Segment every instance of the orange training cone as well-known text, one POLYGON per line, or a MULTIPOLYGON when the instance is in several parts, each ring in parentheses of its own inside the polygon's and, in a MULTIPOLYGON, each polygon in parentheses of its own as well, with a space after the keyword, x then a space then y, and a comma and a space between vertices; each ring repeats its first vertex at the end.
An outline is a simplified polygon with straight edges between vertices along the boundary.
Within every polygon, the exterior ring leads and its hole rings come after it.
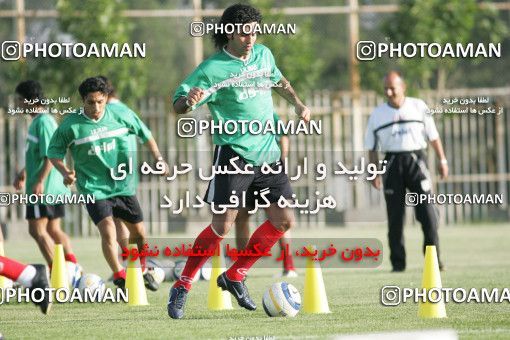
MULTIPOLYGON (((440 273, 438 262, 436 247, 434 246, 426 246, 425 258, 422 283, 422 289, 424 289, 428 292, 431 288, 442 288, 440 273)), ((422 318, 445 318, 447 317, 445 308, 444 297, 435 303, 427 301, 423 302, 421 298, 419 301, 418 317, 422 318)), ((428 293, 426 297, 428 300, 428 293)))

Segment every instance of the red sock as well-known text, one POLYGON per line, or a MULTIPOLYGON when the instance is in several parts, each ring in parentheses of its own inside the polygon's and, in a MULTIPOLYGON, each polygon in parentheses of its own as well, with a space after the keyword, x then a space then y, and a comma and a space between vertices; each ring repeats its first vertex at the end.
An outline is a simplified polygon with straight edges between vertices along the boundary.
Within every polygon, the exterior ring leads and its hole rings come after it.
POLYGON ((6 257, 0 256, 0 275, 4 276, 14 281, 16 281, 20 275, 27 266, 20 263, 16 261, 6 257))
MULTIPOLYGON (((283 236, 284 232, 278 230, 267 220, 260 226, 255 231, 251 237, 246 248, 248 250, 255 250, 254 246, 258 245, 260 250, 263 251, 270 250, 275 243, 283 236)), ((246 273, 261 256, 245 256, 239 258, 226 272, 227 277, 231 280, 236 281, 242 281, 246 275, 246 273)))
POLYGON ((120 278, 126 279, 126 273, 125 269, 123 269, 115 273, 113 273, 113 277, 115 281, 117 279, 120 278))
MULTIPOLYGON (((174 287, 183 286, 189 291, 191 288, 192 280, 195 276, 199 269, 200 269, 210 256, 194 256, 188 258, 180 279, 174 284, 174 287)), ((204 251, 214 251, 223 238, 217 235, 213 229, 211 225, 210 225, 202 231, 195 240, 193 248, 204 251)))
POLYGON ((144 256, 145 257, 140 257, 140 261, 142 273, 145 273, 146 265, 146 257, 144 256))
POLYGON ((69 254, 65 254, 65 261, 67 261, 71 262, 75 264, 77 264, 77 260, 76 256, 72 253, 67 253, 69 254))
MULTIPOLYGON (((289 253, 285 252, 284 254, 283 263, 284 271, 288 271, 295 270, 292 253, 289 250, 289 253)), ((280 240, 281 249, 284 251, 286 250, 286 245, 288 245, 290 250, 290 247, 290 242, 286 242, 285 240, 281 239, 280 240)))

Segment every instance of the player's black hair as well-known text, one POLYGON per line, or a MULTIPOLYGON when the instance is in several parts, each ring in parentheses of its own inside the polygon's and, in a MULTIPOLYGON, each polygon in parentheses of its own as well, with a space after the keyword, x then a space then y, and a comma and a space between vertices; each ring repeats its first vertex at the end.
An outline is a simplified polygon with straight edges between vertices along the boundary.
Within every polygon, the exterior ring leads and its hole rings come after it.
POLYGON ((33 100, 37 99, 41 100, 44 96, 42 89, 42 88, 39 82, 34 80, 29 80, 21 82, 15 87, 15 92, 23 98, 29 100, 33 100))
POLYGON ((116 90, 112 83, 110 79, 105 76, 101 75, 99 75, 98 78, 100 78, 106 83, 107 87, 108 95, 111 97, 116 97, 116 90))
MULTIPOLYGON (((262 16, 260 12, 255 8, 249 5, 243 4, 238 3, 229 7, 224 11, 220 20, 220 23, 224 28, 226 24, 244 24, 252 22, 260 23, 262 20, 262 16)), ((212 38, 216 48, 220 49, 227 44, 228 40, 226 33, 216 32, 212 38)))
POLYGON ((80 84, 79 89, 78 89, 80 94, 83 100, 89 93, 97 92, 100 92, 106 95, 109 95, 107 83, 99 76, 96 77, 94 77, 88 78, 80 84))

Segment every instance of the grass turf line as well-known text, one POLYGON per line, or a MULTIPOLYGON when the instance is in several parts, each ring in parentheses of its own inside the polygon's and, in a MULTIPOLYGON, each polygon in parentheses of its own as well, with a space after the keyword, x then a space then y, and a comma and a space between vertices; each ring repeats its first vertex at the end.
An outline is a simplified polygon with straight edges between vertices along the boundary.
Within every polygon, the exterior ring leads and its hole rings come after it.
MULTIPOLYGON (((251 295, 258 304, 258 311, 250 312, 238 307, 233 299, 234 311, 210 312, 206 307, 208 282, 202 281, 195 284, 187 302, 185 320, 172 320, 167 315, 166 308, 167 296, 170 283, 165 282, 157 293, 147 292, 150 306, 132 307, 121 304, 78 304, 54 305, 50 315, 44 316, 31 304, 16 304, 0 305, 0 332, 7 338, 36 338, 40 339, 134 337, 145 339, 168 338, 220 338, 256 336, 297 337, 321 337, 338 334, 378 332, 446 328, 457 331, 461 339, 506 339, 510 333, 510 307, 508 303, 498 304, 448 303, 446 307, 448 319, 422 320, 417 317, 417 305, 410 303, 395 307, 383 307, 380 302, 380 288, 386 285, 397 285, 401 287, 420 287, 423 259, 421 252, 422 233, 418 227, 409 227, 405 230, 408 259, 408 270, 404 273, 391 274, 387 251, 382 267, 373 270, 345 269, 323 270, 331 314, 321 315, 307 315, 300 312, 296 318, 269 318, 265 314, 260 303, 263 293, 276 280, 272 276, 278 269, 265 270, 257 269, 247 280, 251 295)), ((470 225, 444 228, 440 231, 441 247, 447 270, 442 276, 443 287, 472 287, 501 288, 510 286, 510 263, 505 242, 508 238, 510 227, 502 225, 470 225)), ((73 247, 86 272, 95 273, 106 279, 110 274, 100 251, 100 241, 96 239, 73 239, 73 247)), ((386 230, 382 225, 372 228, 320 229, 320 237, 379 237, 387 249, 386 230)), ((42 262, 42 258, 32 240, 5 242, 6 254, 25 262, 42 262)), ((304 269, 298 269, 301 277, 285 280, 296 286, 303 295, 304 269)), ((305 237, 306 231, 294 232, 294 237, 305 237)))

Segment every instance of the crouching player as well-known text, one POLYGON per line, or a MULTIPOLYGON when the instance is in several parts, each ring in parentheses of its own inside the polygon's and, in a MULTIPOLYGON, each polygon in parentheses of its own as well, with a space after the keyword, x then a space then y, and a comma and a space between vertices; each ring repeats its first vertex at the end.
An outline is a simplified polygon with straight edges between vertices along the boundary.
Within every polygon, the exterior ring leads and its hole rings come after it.
MULTIPOLYGON (((119 262, 114 217, 123 220, 130 233, 129 238, 132 243, 136 242, 141 250, 145 242, 145 229, 142 212, 135 194, 135 178, 133 174, 127 174, 123 179, 113 178, 111 169, 117 169, 119 164, 129 164, 129 135, 137 135, 148 147, 155 160, 162 160, 158 147, 150 131, 140 119, 127 108, 120 106, 106 105, 108 97, 108 86, 101 77, 93 77, 85 80, 79 87, 79 92, 83 100, 83 109, 79 112, 75 112, 66 117, 54 134, 50 144, 48 155, 51 161, 64 177, 64 183, 69 186, 76 181, 78 192, 85 195, 94 195, 96 202, 87 204, 87 211, 101 234, 103 254, 114 275, 114 284, 124 289, 126 273, 119 262), (74 161, 74 170, 70 169, 62 162, 68 148, 74 161)), ((144 280, 147 288, 154 291, 158 289, 158 285, 145 267, 145 258, 141 257, 141 262, 144 280)))

